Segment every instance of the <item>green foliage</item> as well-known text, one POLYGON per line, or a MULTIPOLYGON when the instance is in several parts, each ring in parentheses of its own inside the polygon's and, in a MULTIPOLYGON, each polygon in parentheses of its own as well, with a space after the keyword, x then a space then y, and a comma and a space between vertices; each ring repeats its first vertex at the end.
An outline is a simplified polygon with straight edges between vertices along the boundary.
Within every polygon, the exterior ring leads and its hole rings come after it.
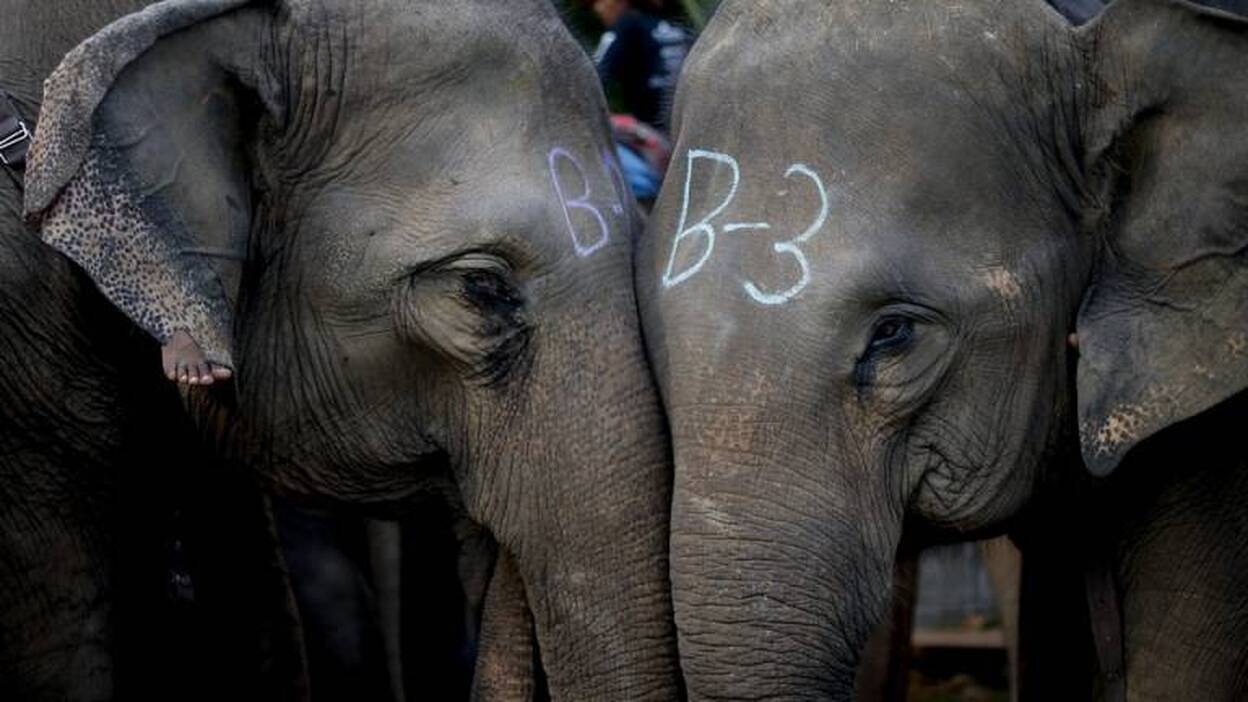
POLYGON ((682 11, 690 26, 700 30, 705 24, 717 3, 717 0, 680 0, 682 11))
POLYGON ((553 0, 556 6, 575 36, 587 49, 591 50, 602 32, 603 27, 587 4, 578 0, 553 0))

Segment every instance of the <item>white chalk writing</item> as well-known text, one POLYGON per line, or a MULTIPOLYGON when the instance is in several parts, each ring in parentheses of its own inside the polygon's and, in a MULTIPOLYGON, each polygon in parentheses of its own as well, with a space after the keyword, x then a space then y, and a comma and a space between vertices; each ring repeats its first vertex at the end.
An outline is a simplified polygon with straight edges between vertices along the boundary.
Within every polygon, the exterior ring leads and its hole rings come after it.
MULTIPOLYGON (((664 289, 671 289, 696 276, 712 257, 719 233, 769 231, 773 226, 767 222, 724 223, 717 229, 715 222, 732 204, 742 183, 740 163, 728 154, 693 148, 687 154, 681 213, 662 283, 664 289), (699 160, 728 167, 731 176, 727 192, 714 208, 691 225, 689 224, 694 173, 699 160), (677 270, 682 250, 699 242, 702 250, 692 262, 677 270)), ((830 202, 827 189, 817 172, 807 165, 799 163, 789 167, 783 176, 787 179, 798 177, 809 178, 814 184, 820 203, 818 211, 812 223, 796 237, 771 245, 776 254, 791 257, 797 263, 799 274, 797 280, 788 288, 778 292, 768 292, 751 280, 742 280, 743 290, 757 303, 768 306, 782 305, 793 299, 811 283, 811 264, 802 247, 825 226, 830 212, 830 202)))
POLYGON ((779 293, 766 293, 759 289, 755 283, 748 281, 744 283, 745 290, 755 301, 765 305, 778 305, 786 303, 803 290, 810 282, 810 263, 799 245, 806 242, 820 230, 826 222, 830 207, 827 191, 818 174, 804 164, 795 164, 786 171, 785 178, 790 178, 797 174, 814 180, 821 202, 820 209, 814 223, 798 236, 790 241, 774 243, 773 250, 778 254, 790 254, 796 259, 801 271, 800 280, 787 290, 779 293))
POLYGON ((676 236, 663 280, 663 287, 668 288, 675 287, 698 273, 709 259, 714 250, 716 239, 716 231, 711 221, 729 207, 736 194, 740 181, 740 169, 736 160, 728 155, 702 150, 690 150, 687 155, 687 163, 683 194, 682 208, 676 236), (731 169, 732 179, 728 194, 718 206, 691 227, 686 228, 689 212, 691 188, 695 164, 700 159, 710 160, 726 165, 731 169), (674 271, 682 241, 695 235, 701 235, 704 241, 702 254, 694 263, 678 273, 674 271))
POLYGON ((609 197, 600 198, 595 195, 591 182, 581 162, 566 149, 557 146, 549 153, 548 162, 551 179, 562 209, 575 252, 581 258, 589 257, 610 241, 611 227, 606 216, 600 206, 606 206, 613 218, 624 218, 627 225, 627 212, 623 195, 625 186, 623 176, 610 151, 605 149, 602 155, 602 170, 613 191, 609 197), (581 182, 571 192, 579 190, 579 194, 570 197, 570 191, 565 189, 561 174, 561 163, 569 165, 581 182), (587 235, 583 230, 583 217, 573 218, 578 212, 589 218, 593 231, 587 235))

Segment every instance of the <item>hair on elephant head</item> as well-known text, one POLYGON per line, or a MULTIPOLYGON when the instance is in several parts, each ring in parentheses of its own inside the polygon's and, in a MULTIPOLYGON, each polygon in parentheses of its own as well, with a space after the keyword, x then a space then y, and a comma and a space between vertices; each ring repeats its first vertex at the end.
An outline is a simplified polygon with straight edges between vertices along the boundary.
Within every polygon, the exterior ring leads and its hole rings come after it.
POLYGON ((668 481, 662 418, 642 348, 632 282, 632 247, 637 219, 609 147, 603 100, 591 65, 547 2, 166 0, 108 26, 69 54, 50 80, 28 178, 27 209, 41 223, 44 238, 75 260, 115 304, 159 340, 188 329, 215 363, 237 367, 237 407, 220 402, 222 393, 198 393, 191 404, 209 419, 225 413, 219 441, 288 492, 370 503, 397 501, 449 479, 468 513, 497 539, 522 583, 499 590, 523 594, 552 693, 558 698, 670 698, 677 684, 666 570, 668 481))
POLYGON ((895 552, 906 520, 963 534, 999 527, 1029 500, 1044 469, 1081 451, 1091 472, 1106 476, 1138 443, 1243 391, 1248 375, 1248 147, 1239 125, 1248 110, 1248 23, 1229 14, 1181 2, 1121 0, 1078 29, 1041 2, 902 3, 729 1, 723 4, 689 59, 677 97, 675 163, 644 240, 639 279, 647 337, 672 428, 676 469, 672 524, 673 585, 684 672, 693 699, 767 695, 794 699, 849 698, 858 648, 883 612, 895 552))

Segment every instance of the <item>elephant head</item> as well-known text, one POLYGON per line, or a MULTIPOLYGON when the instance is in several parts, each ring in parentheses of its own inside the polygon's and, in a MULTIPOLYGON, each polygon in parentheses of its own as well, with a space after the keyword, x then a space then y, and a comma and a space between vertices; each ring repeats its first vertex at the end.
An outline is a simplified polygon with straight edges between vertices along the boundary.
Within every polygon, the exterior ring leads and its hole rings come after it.
POLYGON ((1240 126, 1248 107, 1248 24, 1228 14, 1177 1, 1121 0, 1077 30, 1042 2, 887 3, 862 1, 769 3, 728 0, 695 47, 678 91, 674 164, 643 244, 638 282, 646 334, 672 430, 676 474, 672 521, 672 580, 682 665, 692 699, 849 699, 858 650, 884 611, 895 552, 905 523, 963 534, 998 529, 1027 502, 1056 457, 1081 455, 1094 476, 1108 475, 1138 443, 1241 392, 1248 381, 1248 145, 1240 126))
POLYGON ((611 156, 604 103, 591 65, 545 0, 443 2, 439 0, 167 0, 119 20, 71 51, 49 81, 28 177, 27 208, 48 241, 74 259, 112 301, 155 337, 190 328, 213 361, 237 367, 233 389, 194 393, 192 404, 222 444, 285 492, 359 503, 390 503, 446 485, 469 515, 491 532, 518 575, 551 692, 556 699, 668 699, 676 694, 675 639, 667 581, 669 458, 660 407, 642 347, 632 279, 633 232, 640 223, 611 156))

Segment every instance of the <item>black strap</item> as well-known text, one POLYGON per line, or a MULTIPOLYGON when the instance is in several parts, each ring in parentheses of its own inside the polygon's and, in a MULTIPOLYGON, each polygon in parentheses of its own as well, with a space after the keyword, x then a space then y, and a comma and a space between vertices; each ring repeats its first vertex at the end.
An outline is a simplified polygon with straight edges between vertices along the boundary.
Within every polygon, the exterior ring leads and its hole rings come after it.
POLYGON ((1085 570, 1085 582, 1091 627, 1104 688, 1102 698, 1106 702, 1126 702, 1126 688, 1121 608, 1115 582, 1110 564, 1106 559, 1095 557, 1089 560, 1085 570))
POLYGON ((33 131, 23 119, 15 103, 8 94, 0 89, 0 165, 9 175, 19 189, 23 189, 23 177, 26 161, 33 135, 33 131))

